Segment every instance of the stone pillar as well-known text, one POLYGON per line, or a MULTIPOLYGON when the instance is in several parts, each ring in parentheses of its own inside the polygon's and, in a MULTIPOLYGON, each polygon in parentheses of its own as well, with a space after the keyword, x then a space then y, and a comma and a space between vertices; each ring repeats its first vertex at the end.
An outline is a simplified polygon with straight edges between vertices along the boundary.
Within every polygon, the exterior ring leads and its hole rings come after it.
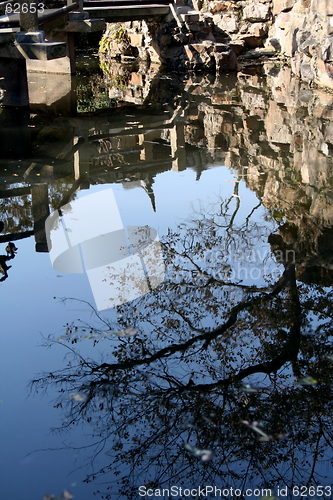
POLYGON ((48 184, 36 184, 31 187, 32 201, 32 212, 34 223, 34 233, 36 245, 35 247, 37 252, 48 252, 47 240, 46 236, 45 227, 45 222, 50 213, 49 209, 48 192, 48 184))
POLYGON ((76 116, 77 110, 76 77, 69 74, 54 74, 43 72, 28 71, 28 81, 30 108, 32 113, 45 113, 60 116, 76 116))
POLYGON ((27 69, 29 72, 31 71, 53 73, 74 75, 76 73, 75 66, 75 41, 74 39, 75 33, 59 32, 50 32, 45 35, 48 41, 66 42, 66 56, 52 60, 45 61, 37 60, 27 60, 27 69))

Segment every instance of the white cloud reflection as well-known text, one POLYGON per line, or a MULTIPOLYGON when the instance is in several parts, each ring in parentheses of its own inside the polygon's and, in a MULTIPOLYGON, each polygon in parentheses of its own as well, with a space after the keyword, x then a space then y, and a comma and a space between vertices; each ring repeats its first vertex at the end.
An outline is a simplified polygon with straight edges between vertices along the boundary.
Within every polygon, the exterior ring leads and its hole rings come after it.
POLYGON ((49 252, 52 265, 56 271, 66 273, 87 273, 97 309, 101 310, 113 307, 128 302, 148 293, 162 283, 165 273, 165 268, 159 238, 156 230, 146 225, 140 226, 124 226, 120 215, 112 188, 100 192, 83 197, 65 205, 51 214, 46 221, 45 226, 49 252))

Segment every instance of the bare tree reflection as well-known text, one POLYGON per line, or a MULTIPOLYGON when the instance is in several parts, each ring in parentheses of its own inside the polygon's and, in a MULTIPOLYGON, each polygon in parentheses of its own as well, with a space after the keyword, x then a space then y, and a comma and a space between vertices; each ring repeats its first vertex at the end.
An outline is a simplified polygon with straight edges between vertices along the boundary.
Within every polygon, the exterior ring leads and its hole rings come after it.
POLYGON ((331 309, 332 289, 296 281, 296 263, 286 257, 278 238, 269 238, 274 244, 274 254, 269 252, 267 223, 263 224, 253 218, 259 206, 250 209, 245 221, 238 222, 240 203, 236 184, 233 196, 216 206, 200 208, 196 218, 168 235, 164 243, 167 276, 165 282, 150 294, 130 303, 118 307, 118 320, 113 323, 95 312, 95 325, 69 324, 57 340, 49 338, 49 343, 60 342, 70 350, 73 359, 66 368, 36 377, 31 386, 37 390, 53 385, 60 391, 57 406, 65 408, 66 416, 62 430, 88 421, 96 441, 94 456, 103 454, 104 465, 87 475, 87 483, 104 473, 109 486, 101 498, 114 498, 116 493, 138 499, 138 487, 162 488, 174 485, 189 488, 210 484, 222 488, 240 488, 242 492, 251 487, 270 488, 289 486, 288 497, 292 496, 292 485, 326 484, 330 472, 332 456, 332 314, 331 309), (73 345, 87 338, 103 347, 103 359, 85 359, 73 345))

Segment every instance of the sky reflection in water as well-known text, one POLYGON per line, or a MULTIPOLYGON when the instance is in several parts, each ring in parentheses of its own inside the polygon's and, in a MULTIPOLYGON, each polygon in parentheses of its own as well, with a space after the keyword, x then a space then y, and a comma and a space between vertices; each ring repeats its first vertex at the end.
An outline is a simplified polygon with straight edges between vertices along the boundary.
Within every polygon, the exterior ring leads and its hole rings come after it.
MULTIPOLYGON (((18 251, 2 287, 3 322, 2 327, 1 397, 3 418, 1 470, 5 497, 20 500, 68 490, 77 498, 90 499, 96 490, 124 498, 138 498, 138 486, 195 488, 202 484, 229 488, 271 488, 275 494, 286 484, 291 499, 293 486, 327 484, 331 469, 331 273, 331 237, 330 174, 332 164, 328 156, 317 156, 325 179, 314 176, 315 162, 306 171, 307 159, 317 154, 322 131, 319 112, 325 113, 322 94, 314 95, 315 115, 304 107, 297 123, 289 112, 293 102, 281 103, 278 76, 271 77, 269 90, 264 94, 264 80, 252 74, 240 76, 234 89, 225 81, 212 85, 208 78, 184 84, 183 115, 164 129, 155 122, 157 114, 139 112, 133 123, 143 122, 143 134, 110 136, 108 145, 101 134, 87 139, 79 151, 84 161, 95 150, 90 166, 91 189, 76 191, 76 200, 103 198, 112 187, 123 226, 148 226, 158 232, 165 271, 165 280, 134 301, 120 301, 117 307, 93 314, 94 297, 86 274, 68 274, 52 268, 49 253, 35 252, 33 237, 16 241, 18 251), (318 142, 300 144, 301 126, 304 137, 317 118, 318 142), (27 383, 35 378, 38 394, 27 398, 27 383), (49 429, 63 426, 64 433, 49 434, 49 429), (94 483, 82 484, 87 474, 94 483), (78 299, 61 302, 54 297, 78 299), (178 149, 171 144, 177 139, 178 149)), ((52 210, 56 210, 74 181, 66 169, 73 168, 75 157, 56 167, 66 170, 65 184, 52 185, 52 210)), ((94 117, 96 131, 111 129, 117 121, 128 121, 128 113, 94 117)), ((43 155, 48 141, 38 144, 40 181, 46 182, 45 167, 51 159, 43 155)), ((87 234, 98 226, 90 218, 88 203, 87 234)), ((40 138, 49 132, 34 118, 40 138)), ((169 114, 172 118, 179 104, 171 100, 169 114)), ((56 118, 47 124, 54 133, 59 125, 56 118)), ((6 206, 5 222, 9 228, 11 206, 6 206)), ((293 82, 295 109, 300 91, 293 82)), ((56 144, 50 142, 49 149, 56 156, 56 144)), ((21 158, 26 166, 30 158, 21 158)), ((327 149, 331 147, 326 133, 327 149)))

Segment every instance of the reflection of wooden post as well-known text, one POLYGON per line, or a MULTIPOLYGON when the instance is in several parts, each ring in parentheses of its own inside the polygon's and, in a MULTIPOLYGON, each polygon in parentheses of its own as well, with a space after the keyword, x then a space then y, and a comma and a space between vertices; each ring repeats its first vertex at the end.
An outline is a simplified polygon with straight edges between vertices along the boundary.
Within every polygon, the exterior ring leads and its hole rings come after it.
POLYGON ((185 146, 184 127, 184 123, 178 121, 171 130, 170 128, 171 157, 172 155, 172 170, 177 171, 181 171, 186 169, 186 155, 185 146))
POLYGON ((32 201, 32 212, 34 223, 34 233, 36 245, 36 252, 48 252, 47 242, 45 230, 45 222, 50 213, 49 211, 48 192, 48 184, 36 184, 31 187, 32 201))
MULTIPOLYGON (((89 189, 90 185, 89 180, 89 142, 85 141, 74 154, 74 176, 75 180, 86 178, 80 184, 80 189, 89 189)), ((74 147, 78 142, 80 137, 74 136, 73 141, 74 147)))

